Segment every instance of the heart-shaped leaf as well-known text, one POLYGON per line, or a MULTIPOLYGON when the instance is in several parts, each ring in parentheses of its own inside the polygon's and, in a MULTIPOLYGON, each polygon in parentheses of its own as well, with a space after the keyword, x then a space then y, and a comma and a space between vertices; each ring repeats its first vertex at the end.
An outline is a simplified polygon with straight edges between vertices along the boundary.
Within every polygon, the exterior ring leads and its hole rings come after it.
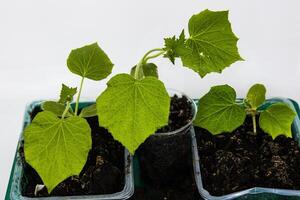
POLYGON ((199 100, 198 108, 198 112, 196 118, 194 122, 195 125, 206 129, 214 134, 218 134, 224 132, 230 132, 234 130, 241 125, 244 121, 246 116, 246 112, 244 108, 240 105, 236 104, 236 93, 234 89, 228 85, 222 85, 218 86, 215 86, 210 89, 210 91, 199 100))
POLYGON ((37 171, 50 193, 58 184, 67 178, 74 175, 79 175, 86 162, 89 150, 91 149, 91 130, 86 120, 77 116, 73 116, 65 119, 58 118, 54 113, 48 111, 44 111, 37 114, 37 115, 29 126, 25 129, 24 136, 24 148, 26 161, 37 171))
POLYGON ((260 84, 254 84, 249 90, 247 94, 246 101, 251 107, 252 108, 256 109, 258 107, 265 101, 266 89, 264 85, 260 84))
POLYGON ((259 120, 259 124, 263 131, 267 132, 268 133, 274 138, 281 134, 283 134, 287 136, 288 137, 292 137, 291 128, 291 126, 296 114, 295 113, 288 105, 281 103, 277 103, 272 105, 260 114, 259 120))
POLYGON ((127 74, 120 74, 115 76, 107 83, 108 87, 97 99, 97 107, 99 120, 99 124, 109 130, 115 139, 119 141, 133 154, 140 144, 144 142, 146 138, 155 133, 155 131, 163 126, 167 125, 168 121, 170 104, 170 98, 162 82, 153 77, 149 77, 139 80, 134 79, 133 77, 127 74))
POLYGON ((78 75, 94 80, 101 80, 105 78, 111 73, 113 65, 109 58, 108 57, 103 50, 99 47, 97 43, 93 43, 93 44, 82 47, 71 51, 71 52, 67 60, 67 65, 70 71, 78 75))

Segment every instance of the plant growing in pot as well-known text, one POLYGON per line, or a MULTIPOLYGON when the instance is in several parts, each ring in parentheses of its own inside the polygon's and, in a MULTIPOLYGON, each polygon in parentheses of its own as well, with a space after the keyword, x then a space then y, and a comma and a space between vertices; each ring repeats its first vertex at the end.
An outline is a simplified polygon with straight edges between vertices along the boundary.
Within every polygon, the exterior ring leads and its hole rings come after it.
POLYGON ((119 142, 115 141, 106 129, 99 127, 95 103, 89 102, 80 102, 80 98, 83 86, 84 80, 89 79, 97 81, 101 80, 107 77, 111 72, 113 64, 103 50, 96 43, 73 50, 70 54, 67 61, 67 65, 70 71, 82 77, 78 93, 76 88, 72 88, 63 84, 60 95, 60 99, 56 101, 35 102, 31 104, 26 117, 31 118, 25 122, 30 124, 24 129, 24 135, 21 139, 19 153, 17 157, 19 161, 15 172, 11 199, 27 199, 27 197, 78 196, 77 199, 126 199, 133 193, 133 189, 131 169, 131 158, 129 154, 119 142), (72 104, 73 98, 77 94, 76 102, 72 104))
POLYGON ((233 63, 242 59, 238 53, 237 44, 238 39, 232 31, 228 16, 228 11, 221 11, 215 12, 206 10, 190 17, 188 27, 189 37, 183 29, 180 35, 164 39, 165 47, 149 50, 131 70, 130 74, 119 74, 113 77, 107 84, 107 89, 97 98, 97 107, 100 124, 111 132, 115 139, 119 141, 133 154, 137 151, 142 178, 150 195, 155 195, 147 198, 153 199, 174 198, 183 199, 193 198, 193 181, 191 150, 189 130, 196 112, 196 107, 192 99, 179 92, 167 91, 163 83, 158 79, 157 66, 151 60, 160 56, 167 58, 174 64, 176 58, 180 58, 184 66, 195 71, 202 77, 211 72, 220 72, 233 63), (178 192, 172 192, 175 187, 178 192))
POLYGON ((265 100, 266 88, 261 84, 255 84, 249 90, 245 99, 240 99, 236 100, 236 93, 233 88, 227 85, 216 86, 211 88, 210 91, 199 100, 198 111, 194 124, 201 128, 195 128, 198 147, 198 151, 195 149, 195 160, 199 150, 200 168, 195 166, 198 187, 202 197, 206 199, 231 199, 239 197, 250 198, 285 198, 279 195, 296 196, 300 196, 300 172, 299 168, 300 160, 300 151, 297 140, 299 132, 299 119, 295 113, 293 104, 289 99, 276 98, 265 100), (263 195, 259 193, 268 193, 263 195))

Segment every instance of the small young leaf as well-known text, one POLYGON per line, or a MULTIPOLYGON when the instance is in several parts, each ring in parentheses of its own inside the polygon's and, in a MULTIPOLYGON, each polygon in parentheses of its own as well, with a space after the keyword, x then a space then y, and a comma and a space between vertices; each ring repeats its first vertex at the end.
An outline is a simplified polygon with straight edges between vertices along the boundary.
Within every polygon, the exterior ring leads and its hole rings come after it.
POLYGON ((130 153, 134 154, 135 151, 144 140, 152 134, 154 134, 157 129, 163 126, 167 125, 168 121, 170 104, 170 98, 162 82, 156 78, 152 77, 147 77, 138 81, 128 74, 120 74, 113 77, 107 84, 107 88, 97 99, 97 107, 99 120, 99 124, 109 130, 115 139, 119 141, 128 149, 130 153))
POLYGON ((277 137, 278 135, 283 134, 287 136, 288 137, 292 137, 291 130, 291 125, 294 119, 296 114, 295 113, 288 105, 282 103, 278 103, 273 105, 272 105, 260 114, 259 120, 259 124, 263 131, 270 134, 273 138, 277 137))
POLYGON ((77 93, 77 88, 73 88, 69 87, 64 84, 62 84, 62 90, 61 88, 60 98, 58 102, 61 104, 65 104, 68 100, 68 102, 72 102, 73 100, 74 95, 77 93))
POLYGON ((165 48, 163 49, 167 52, 164 55, 164 57, 169 58, 170 61, 174 64, 175 64, 175 58, 179 57, 181 54, 185 54, 182 51, 186 50, 185 45, 186 40, 185 37, 184 31, 183 29, 178 39, 174 36, 170 38, 166 38, 164 39, 165 43, 165 48))
POLYGON ((189 31, 190 37, 185 41, 186 48, 180 55, 184 66, 190 68, 196 72, 202 77, 211 72, 222 72, 223 69, 229 66, 233 63, 242 59, 238 52, 237 43, 238 39, 232 31, 230 22, 228 20, 228 11, 219 11, 217 12, 206 10, 196 15, 193 15, 189 21, 189 31))
MULTIPOLYGON (((146 63, 141 66, 142 68, 141 72, 143 77, 144 76, 146 77, 148 76, 152 76, 158 78, 157 66, 153 63, 146 63)), ((135 75, 136 66, 132 67, 130 74, 134 77, 135 75)))
POLYGON ((80 115, 80 117, 86 118, 89 117, 97 116, 97 109, 96 104, 93 104, 89 106, 82 109, 80 115))
POLYGON ((266 89, 264 85, 260 84, 254 84, 249 90, 247 94, 246 101, 251 107, 256 109, 258 107, 263 103, 264 103, 265 99, 266 89))
POLYGON ((58 184, 67 178, 74 175, 79 175, 86 162, 89 150, 91 149, 91 130, 86 120, 77 116, 61 119, 51 112, 47 111, 43 111, 37 115, 29 126, 25 129, 24 136, 24 148, 26 161, 37 171, 50 193, 58 184))
MULTIPOLYGON (((48 101, 44 102, 41 106, 42 110, 47 111, 49 111, 60 117, 61 117, 66 108, 63 104, 52 101, 48 101)), ((66 116, 70 116, 72 115, 70 111, 66 116)))
POLYGON ((109 58, 108 57, 103 50, 99 47, 97 43, 93 43, 93 44, 85 46, 84 47, 73 50, 71 52, 67 60, 67 65, 70 71, 78 75, 94 80, 101 80, 105 78, 111 73, 113 65, 109 58))
POLYGON ((218 86, 215 86, 210 89, 210 91, 199 100, 198 111, 195 121, 194 120, 194 125, 204 128, 214 134, 218 134, 224 132, 230 132, 240 126, 244 121, 246 116, 246 112, 242 106, 236 104, 236 94, 235 90, 231 87, 227 85, 222 85, 218 86))

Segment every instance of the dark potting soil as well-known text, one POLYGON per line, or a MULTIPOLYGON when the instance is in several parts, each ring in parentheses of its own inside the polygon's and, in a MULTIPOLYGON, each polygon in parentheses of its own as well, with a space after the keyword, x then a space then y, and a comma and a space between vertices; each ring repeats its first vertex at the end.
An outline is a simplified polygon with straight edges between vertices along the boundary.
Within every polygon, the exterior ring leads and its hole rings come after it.
MULTIPOLYGON (((122 190, 125 184, 124 156, 124 147, 119 142, 115 141, 111 135, 106 129, 99 127, 97 117, 89 117, 91 118, 86 118, 92 130, 92 148, 89 153, 87 162, 79 176, 74 176, 67 179, 58 185, 52 192, 50 196, 60 196, 83 195, 108 194, 118 192, 122 190)), ((20 146, 19 152, 21 156, 24 169, 24 173, 22 177, 22 196, 35 197, 35 189, 37 184, 43 184, 41 179, 35 170, 25 161, 23 144, 20 146)), ((47 191, 46 187, 38 192, 37 196, 49 196, 47 191)), ((31 114, 32 120, 36 114, 41 111, 40 108, 36 107, 31 114)))
MULTIPOLYGON (((187 129, 178 134, 167 136, 151 136, 144 142, 137 151, 141 173, 141 178, 145 187, 135 188, 135 193, 131 200, 194 200, 199 199, 199 196, 194 178, 193 171, 191 148, 191 141, 190 134, 188 134, 187 129)), ((169 121, 169 125, 157 131, 157 134, 176 130, 186 125, 192 120, 193 112, 191 104, 185 96, 179 97, 175 95, 171 99, 171 103, 169 121)))
POLYGON ((259 128, 256 136, 253 134, 252 119, 247 117, 245 123, 237 129, 231 133, 226 133, 217 135, 213 135, 207 131, 203 129, 195 127, 196 136, 198 145, 198 150, 200 158, 200 163, 202 179, 204 187, 212 195, 219 196, 254 187, 280 188, 285 189, 300 189, 300 150, 297 143, 291 138, 281 135, 274 139, 269 135, 265 133, 259 128))

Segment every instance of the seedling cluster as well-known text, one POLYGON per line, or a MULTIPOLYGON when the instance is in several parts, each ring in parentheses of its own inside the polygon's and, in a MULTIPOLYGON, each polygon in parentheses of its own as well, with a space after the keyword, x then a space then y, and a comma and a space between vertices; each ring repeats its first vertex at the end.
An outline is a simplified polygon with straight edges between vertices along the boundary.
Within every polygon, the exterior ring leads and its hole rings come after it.
MULTIPOLYGON (((107 83, 107 88, 98 97, 95 104, 85 108, 80 111, 79 104, 84 82, 87 79, 98 81, 105 79, 111 73, 113 65, 106 53, 96 43, 72 50, 67 60, 67 66, 71 72, 81 77, 79 89, 62 85, 59 101, 47 101, 42 104, 43 111, 37 114, 30 125, 24 131, 24 148, 26 161, 37 171, 47 188, 49 193, 61 182, 70 176, 79 175, 86 162, 92 144, 91 137, 91 129, 85 118, 98 115, 99 125, 108 129, 115 139, 121 143, 133 154, 140 145, 152 134, 160 128, 168 124, 170 105, 170 97, 162 81, 158 80, 158 66, 151 61, 155 58, 164 57, 168 59, 174 64, 176 59, 180 59, 183 66, 193 70, 202 77, 211 72, 220 72, 233 63, 242 59, 238 52, 237 43, 238 39, 232 31, 230 22, 228 20, 228 11, 221 11, 215 12, 206 10, 191 17, 188 24, 188 31, 183 30, 179 36, 165 38, 163 47, 150 50, 142 58, 131 70, 129 74, 124 73, 113 76, 107 83), (76 95, 75 109, 70 105, 76 95)), ((290 127, 295 114, 289 107, 283 104, 275 104, 264 110, 260 110, 260 106, 264 103, 266 90, 263 85, 255 84, 249 91, 244 101, 237 103, 235 90, 227 85, 213 87, 199 102, 199 110, 194 124, 204 128, 215 134, 232 131, 243 123, 247 114, 251 115, 253 120, 253 131, 256 135, 256 118, 259 114, 259 125, 264 131, 269 133, 274 137, 283 133, 291 136, 290 127)))
POLYGON ((206 129, 215 135, 224 132, 231 132, 244 123, 247 114, 251 115, 253 124, 253 133, 257 134, 256 118, 259 114, 259 124, 261 129, 265 132, 270 134, 274 138, 281 134, 284 134, 291 138, 291 125, 295 116, 295 112, 287 105, 283 103, 277 103, 270 105, 266 110, 259 109, 266 100, 265 96, 266 92, 264 85, 260 84, 254 84, 249 90, 245 99, 241 102, 236 100, 236 93, 234 89, 228 85, 213 86, 208 93, 202 97, 199 101, 198 113, 194 122, 195 125, 206 129))

